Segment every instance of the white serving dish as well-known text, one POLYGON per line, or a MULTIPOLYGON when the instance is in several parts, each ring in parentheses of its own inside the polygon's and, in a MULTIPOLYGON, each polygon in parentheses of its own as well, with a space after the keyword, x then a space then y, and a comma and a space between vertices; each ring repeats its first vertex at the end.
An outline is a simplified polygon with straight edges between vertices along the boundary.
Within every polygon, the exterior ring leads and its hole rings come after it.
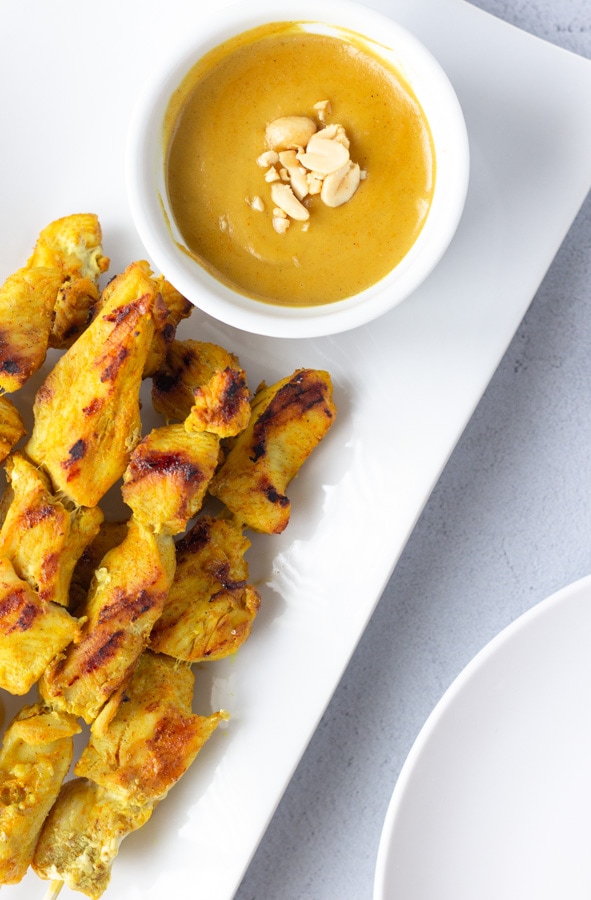
POLYGON ((591 699, 591 580, 589 576, 561 590, 522 615, 479 652, 448 689, 424 725, 402 769, 390 803, 380 843, 373 900, 472 900, 475 896, 483 900, 554 900, 559 897, 582 900, 590 895, 591 865, 588 849, 589 812, 591 797, 591 720, 587 712, 591 699))
MULTIPOLYGON (((172 56, 157 65, 140 96, 132 118, 127 149, 127 181, 132 214, 141 239, 159 268, 164 271, 176 287, 202 310, 229 325, 261 335, 292 338, 313 337, 341 332, 370 322, 408 297, 432 272, 452 240, 463 211, 469 176, 469 147, 461 108, 449 79, 436 59, 407 29, 374 10, 350 0, 287 0, 279 7, 271 0, 244 0, 205 17, 196 28, 185 31, 172 56), (351 35, 402 75, 418 99, 431 129, 436 163, 435 188, 427 219, 411 249, 392 271, 373 286, 349 298, 328 304, 297 307, 276 305, 252 299, 220 282, 188 253, 175 223, 166 188, 166 147, 162 139, 165 114, 171 96, 193 65, 206 53, 233 36, 274 21, 301 22, 306 31, 330 34, 347 41, 351 35)), ((369 241, 363 251, 371 255, 372 247, 369 241)))

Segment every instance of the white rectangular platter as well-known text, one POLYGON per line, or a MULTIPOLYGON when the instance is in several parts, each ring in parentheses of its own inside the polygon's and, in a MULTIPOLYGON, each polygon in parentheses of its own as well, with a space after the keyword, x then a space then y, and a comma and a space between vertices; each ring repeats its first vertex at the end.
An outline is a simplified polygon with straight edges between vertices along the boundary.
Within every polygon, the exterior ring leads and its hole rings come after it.
MULTIPOLYGON (((425 42, 446 69, 462 103, 470 135, 472 174, 465 214, 450 249, 431 277, 412 298, 374 324, 333 338, 305 341, 252 338, 195 313, 182 333, 223 344, 239 356, 253 388, 263 378, 269 383, 304 365, 325 368, 333 375, 338 422, 291 488, 292 520, 283 536, 254 538, 248 560, 264 601, 252 637, 234 658, 197 669, 196 712, 225 707, 232 714, 228 727, 215 733, 190 771, 143 828, 123 843, 107 895, 110 900, 158 900, 170 896, 231 900, 280 797, 343 672, 425 502, 505 350, 591 184, 590 63, 511 28, 461 0, 377 0, 371 5, 401 22, 425 42)), ((0 106, 3 128, 0 149, 0 279, 25 263, 40 229, 58 216, 91 210, 99 215, 113 275, 144 254, 131 221, 124 185, 124 155, 127 125, 134 101, 156 55, 170 52, 178 35, 199 27, 201 12, 193 0, 145 0, 140 4, 105 0, 99 5, 70 0, 1 0, 3 52, 0 56, 0 106)), ((18 886, 3 889, 2 898, 41 900, 47 887, 30 873, 18 886)), ((60 900, 78 896, 64 888, 60 900)), ((6 699, 9 714, 17 705, 6 699)))

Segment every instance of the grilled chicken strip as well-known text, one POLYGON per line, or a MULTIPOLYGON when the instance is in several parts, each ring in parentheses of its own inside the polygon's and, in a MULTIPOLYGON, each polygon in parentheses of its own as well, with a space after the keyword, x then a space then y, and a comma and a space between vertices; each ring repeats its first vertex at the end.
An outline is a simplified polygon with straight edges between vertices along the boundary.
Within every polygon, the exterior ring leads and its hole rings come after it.
POLYGON ((78 778, 64 785, 57 802, 48 816, 35 851, 33 868, 41 878, 64 881, 69 887, 97 900, 108 886, 112 864, 123 838, 146 822, 157 805, 185 772, 220 722, 229 717, 222 710, 206 717, 191 712, 194 680, 190 667, 181 665, 168 658, 145 651, 129 683, 110 700, 92 726, 90 740, 75 768, 78 778))
POLYGON ((158 533, 177 534, 184 531, 189 521, 200 509, 219 460, 219 440, 215 435, 207 433, 188 435, 182 424, 174 424, 155 429, 142 440, 133 451, 123 479, 122 494, 124 500, 131 509, 135 519, 158 533))
POLYGON ((123 542, 127 534, 129 525, 128 520, 122 521, 103 521, 95 537, 86 547, 76 563, 70 586, 71 608, 78 608, 86 599, 95 572, 106 553, 123 542))
POLYGON ((92 308, 99 297, 98 278, 108 268, 109 260, 103 253, 101 244, 102 236, 98 218, 92 214, 77 214, 59 219, 51 223, 40 233, 32 254, 26 264, 9 277, 0 289, 0 388, 8 392, 17 391, 44 362, 49 346, 60 348, 69 347, 90 322, 92 308))
POLYGON ((161 306, 162 314, 158 320, 153 341, 144 369, 144 377, 151 377, 163 366, 168 349, 175 338, 177 328, 182 320, 189 317, 194 308, 192 304, 164 278, 160 276, 158 280, 159 291, 163 302, 161 306))
POLYGON ((252 403, 252 415, 248 427, 233 441, 227 458, 214 477, 209 489, 211 494, 221 500, 235 516, 238 521, 257 532, 281 533, 287 525, 290 517, 291 504, 285 493, 287 487, 302 465, 330 428, 336 415, 336 409, 332 400, 332 386, 328 372, 309 369, 301 369, 270 387, 263 385, 257 390, 252 403))
POLYGON ((37 840, 45 819, 59 792, 73 756, 72 736, 80 732, 81 728, 74 717, 46 709, 40 703, 23 708, 7 728, 0 754, 0 884, 14 884, 22 879, 30 865, 37 840))
POLYGON ((159 294, 146 263, 132 264, 108 286, 108 299, 93 322, 56 364, 37 393, 34 405, 34 428, 25 449, 29 457, 48 472, 55 490, 61 492, 78 506, 95 506, 106 492, 121 476, 127 465, 129 454, 141 436, 139 397, 143 371, 154 333, 154 306, 159 294))
POLYGON ((47 476, 17 451, 6 462, 10 501, 0 531, 0 556, 10 559, 17 574, 33 587, 41 600, 54 602, 64 606, 68 605, 70 583, 75 564, 86 546, 96 535, 104 517, 99 507, 80 507, 68 510, 62 502, 53 495, 47 476))
MULTIPOLYGON (((246 379, 241 370, 229 369, 219 370, 208 366, 202 369, 203 376, 209 379, 202 387, 196 386, 188 404, 189 412, 183 423, 170 424, 154 430, 141 441, 132 453, 123 480, 122 496, 137 520, 159 532, 178 534, 185 530, 189 521, 201 508, 208 486, 219 463, 221 438, 236 433, 245 427, 251 414, 246 379)), ((180 342, 174 342, 175 353, 180 342)), ((212 349, 216 345, 204 345, 212 349)), ((196 343, 189 342, 189 348, 196 343)))
POLYGON ((8 455, 21 438, 26 434, 26 428, 23 420, 19 412, 9 398, 4 395, 0 395, 0 463, 4 461, 8 455))
POLYGON ((141 827, 151 817, 152 807, 133 807, 121 801, 96 784, 84 778, 77 778, 64 783, 57 800, 47 816, 34 852, 32 867, 40 878, 61 882, 95 900, 101 897, 109 884, 112 866, 121 842, 125 836, 141 827))
POLYGON ((60 283, 54 299, 52 325, 49 340, 51 347, 62 348, 70 346, 91 320, 92 308, 99 298, 99 276, 108 270, 110 260, 102 252, 102 231, 96 214, 84 213, 63 217, 47 225, 40 233, 32 254, 27 263, 27 268, 47 267, 58 269, 61 274, 60 283))
POLYGON ((0 687, 16 695, 25 695, 40 677, 48 665, 70 642, 78 639, 80 635, 80 624, 63 607, 41 600, 27 582, 19 578, 9 560, 3 557, 0 561, 0 687))
POLYGON ((19 390, 23 385, 42 365, 46 358, 56 299, 62 280, 60 268, 41 267, 32 269, 24 267, 8 277, 0 289, 0 390, 10 393, 19 390))
POLYGON ((245 374, 236 356, 216 344, 189 339, 184 341, 174 340, 168 350, 165 363, 153 379, 152 398, 154 408, 170 421, 186 422, 188 431, 212 431, 221 437, 237 434, 245 428, 250 418, 249 394, 245 374))
POLYGON ((241 432, 248 424, 251 412, 246 378, 242 370, 229 367, 214 373, 207 384, 194 390, 193 406, 184 422, 185 430, 190 434, 205 432, 216 434, 220 439, 234 436, 241 432))
POLYGON ((80 716, 88 723, 94 720, 105 702, 129 677, 147 643, 152 626, 161 613, 175 570, 174 540, 168 535, 158 535, 131 519, 124 541, 108 552, 96 572, 86 602, 76 613, 85 617, 79 640, 50 662, 39 683, 40 695, 54 708, 80 716))
POLYGON ((148 805, 162 800, 191 764, 199 751, 221 721, 229 717, 224 711, 207 716, 192 714, 194 675, 190 666, 177 663, 170 658, 147 650, 141 657, 130 681, 112 698, 92 725, 90 739, 75 767, 75 775, 89 778, 122 800, 134 805, 148 805))
POLYGON ((188 662, 220 659, 235 652, 250 635, 253 622, 260 606, 260 595, 248 582, 248 566, 243 556, 251 543, 234 522, 202 515, 187 535, 177 543, 177 563, 175 577, 162 613, 151 633, 150 646, 154 650, 188 662))
MULTIPOLYGON (((151 344, 144 364, 143 377, 151 377, 164 363, 168 348, 175 338, 177 328, 181 321, 189 316, 195 307, 161 275, 153 275, 147 262, 142 261, 138 264, 143 266, 146 272, 151 275, 156 296, 153 307, 154 331, 151 344)), ((94 309, 94 316, 99 316, 103 309, 111 303, 111 296, 113 291, 118 289, 116 284, 112 280, 104 289, 94 309)))

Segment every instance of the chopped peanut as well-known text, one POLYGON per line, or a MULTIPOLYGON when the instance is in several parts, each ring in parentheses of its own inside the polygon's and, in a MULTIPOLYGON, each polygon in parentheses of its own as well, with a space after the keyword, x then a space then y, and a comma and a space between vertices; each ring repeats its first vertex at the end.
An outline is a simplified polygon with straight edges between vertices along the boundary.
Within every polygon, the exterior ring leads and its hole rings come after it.
MULTIPOLYGON (((257 158, 257 165, 266 169, 264 180, 271 185, 271 198, 273 203, 272 224, 277 233, 285 234, 292 219, 302 223, 302 230, 308 230, 310 214, 306 199, 317 195, 327 207, 335 208, 349 201, 368 174, 350 159, 350 142, 344 127, 337 123, 325 124, 325 117, 331 113, 330 100, 322 100, 314 105, 321 128, 310 118, 303 116, 283 116, 267 124, 265 134, 268 149, 257 158)), ((256 196, 250 203, 256 209, 264 208, 264 202, 256 196)))

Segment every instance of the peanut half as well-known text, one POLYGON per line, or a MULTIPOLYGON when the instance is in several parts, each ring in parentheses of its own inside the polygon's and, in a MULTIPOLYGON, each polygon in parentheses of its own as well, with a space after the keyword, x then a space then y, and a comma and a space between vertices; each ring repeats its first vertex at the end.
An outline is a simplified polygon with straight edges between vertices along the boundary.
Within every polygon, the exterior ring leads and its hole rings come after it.
POLYGON ((306 146, 310 138, 318 130, 315 123, 310 117, 296 116, 279 117, 266 126, 266 140, 269 147, 276 151, 296 148, 306 146))

